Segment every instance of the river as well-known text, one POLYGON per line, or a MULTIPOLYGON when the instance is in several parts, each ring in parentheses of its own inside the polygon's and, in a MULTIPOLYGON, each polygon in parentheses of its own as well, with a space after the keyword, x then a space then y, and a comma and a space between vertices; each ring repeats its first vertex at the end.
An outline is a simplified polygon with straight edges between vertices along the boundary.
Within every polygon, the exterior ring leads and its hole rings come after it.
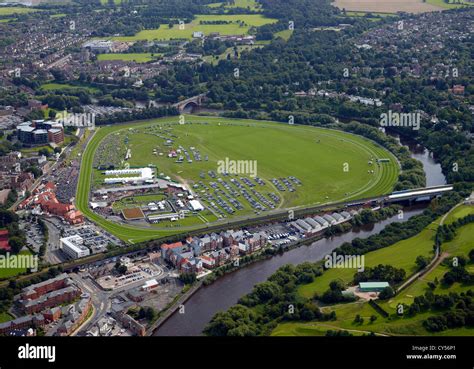
MULTIPOLYGON (((201 335, 205 326, 217 312, 226 310, 233 305, 237 303, 238 299, 251 291, 255 284, 263 282, 281 266, 287 264, 297 264, 307 261, 317 261, 345 242, 349 242, 358 237, 366 238, 381 231, 387 225, 393 222, 405 221, 411 217, 422 212, 424 207, 412 207, 404 209, 404 219, 400 220, 397 215, 384 221, 352 230, 344 234, 327 239, 321 239, 307 246, 301 246, 278 256, 263 260, 222 277, 210 285, 202 288, 193 295, 185 304, 185 314, 175 313, 160 327, 155 331, 154 336, 194 336, 201 335)), ((436 163, 426 149, 415 144, 402 139, 401 143, 408 146, 412 153, 412 157, 422 162, 427 178, 427 186, 442 185, 447 183, 439 165, 436 163)))

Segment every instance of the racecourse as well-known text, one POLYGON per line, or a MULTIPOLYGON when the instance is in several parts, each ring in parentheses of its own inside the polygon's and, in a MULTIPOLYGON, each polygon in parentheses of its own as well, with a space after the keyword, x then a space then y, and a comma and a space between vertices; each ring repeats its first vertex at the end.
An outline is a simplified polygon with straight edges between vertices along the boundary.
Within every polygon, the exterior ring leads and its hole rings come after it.
MULTIPOLYGON (((107 220, 91 211, 88 205, 90 189, 97 170, 93 168, 94 155, 102 140, 111 133, 126 136, 133 154, 129 162, 131 166, 145 166, 151 163, 158 167, 158 172, 162 172, 176 180, 191 184, 200 180, 198 173, 216 169, 216 162, 227 157, 238 160, 255 160, 258 164, 258 175, 263 178, 269 188, 271 178, 294 176, 304 183, 293 192, 278 192, 275 187, 270 188, 282 198, 277 210, 294 209, 377 196, 390 193, 399 173, 399 168, 395 157, 383 148, 364 138, 338 131, 307 126, 291 125, 281 123, 208 117, 186 116, 186 124, 178 125, 178 117, 173 117, 102 127, 98 129, 88 145, 83 155, 76 201, 77 207, 90 219, 125 241, 133 243, 182 232, 179 228, 136 227, 107 220), (194 146, 209 157, 209 161, 179 164, 165 156, 159 157, 153 154, 153 148, 162 143, 159 139, 150 133, 150 129, 159 126, 172 130, 179 138, 176 143, 187 147, 194 146), (390 162, 377 165, 374 160, 387 158, 390 162), (369 165, 371 159, 374 163, 369 165)), ((235 213, 235 217, 252 217, 252 212, 235 213)), ((204 224, 197 224, 184 230, 197 229, 204 224)))

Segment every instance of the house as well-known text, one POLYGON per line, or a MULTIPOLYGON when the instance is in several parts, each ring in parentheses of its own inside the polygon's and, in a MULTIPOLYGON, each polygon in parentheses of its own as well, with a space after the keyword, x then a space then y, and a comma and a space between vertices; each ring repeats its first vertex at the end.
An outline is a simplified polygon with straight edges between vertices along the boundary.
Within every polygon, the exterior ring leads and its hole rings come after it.
POLYGON ((214 258, 213 258, 209 256, 203 255, 199 257, 201 258, 200 259, 204 268, 208 269, 212 269, 216 266, 216 262, 214 258))
POLYGON ((170 250, 177 249, 180 251, 184 249, 182 242, 175 242, 177 243, 167 244, 165 243, 161 245, 160 250, 161 248, 161 256, 163 260, 168 260, 170 253, 169 255, 170 250))
POLYGON ((58 320, 61 316, 61 309, 58 307, 54 307, 50 309, 49 309, 44 312, 43 311, 43 316, 46 322, 53 322, 58 320))
POLYGON ((203 268, 203 263, 200 258, 193 258, 191 259, 187 259, 185 260, 187 261, 182 264, 181 265, 181 269, 180 269, 182 273, 189 273, 198 274, 202 272, 203 268))
POLYGON ((454 85, 452 89, 452 93, 458 95, 463 95, 465 91, 465 87, 462 85, 454 85))
POLYGON ((12 250, 9 244, 9 231, 5 229, 6 230, 0 230, 0 250, 7 251, 7 252, 12 250))

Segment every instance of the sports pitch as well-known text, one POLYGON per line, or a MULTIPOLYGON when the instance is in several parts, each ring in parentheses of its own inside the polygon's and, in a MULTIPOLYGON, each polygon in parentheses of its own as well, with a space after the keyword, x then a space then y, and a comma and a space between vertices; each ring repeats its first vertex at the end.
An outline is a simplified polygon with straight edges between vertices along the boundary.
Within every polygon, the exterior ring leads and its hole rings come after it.
MULTIPOLYGON (((136 242, 167 235, 178 231, 134 227, 107 221, 88 209, 88 195, 94 176, 98 176, 98 170, 92 168, 94 155, 102 140, 109 135, 117 135, 126 141, 132 155, 128 162, 133 167, 156 165, 157 172, 190 186, 200 181, 209 184, 213 179, 206 176, 204 180, 201 175, 210 171, 217 172, 218 162, 224 159, 257 162, 257 176, 263 179, 262 193, 272 192, 278 195, 280 200, 276 210, 288 209, 375 196, 390 192, 398 176, 399 168, 395 157, 383 148, 364 138, 333 130, 263 121, 240 120, 211 117, 185 116, 185 124, 180 125, 176 117, 99 128, 84 153, 77 197, 77 206, 86 216, 99 223, 121 239, 136 242), (209 160, 177 163, 175 158, 167 157, 168 151, 179 146, 196 149, 209 160), (302 184, 294 192, 280 191, 271 183, 271 179, 295 176, 302 184), (164 146, 163 140, 152 132, 171 132, 176 138, 172 147, 164 146), (376 163, 376 159, 389 159, 388 163, 376 163)), ((238 212, 233 216, 252 216, 251 210, 238 212)))
POLYGON ((139 32, 133 36, 121 36, 111 38, 114 40, 127 42, 141 40, 160 40, 183 39, 192 39, 193 32, 202 32, 206 35, 216 32, 222 35, 239 35, 248 34, 251 27, 257 27, 276 22, 277 20, 264 17, 260 14, 238 14, 236 15, 197 15, 193 21, 182 25, 176 24, 171 28, 166 24, 161 24, 159 29, 144 30, 139 32), (200 22, 220 22, 229 22, 222 24, 200 24, 200 22))
POLYGON ((116 60, 129 61, 133 61, 139 63, 145 63, 154 60, 162 54, 142 53, 108 53, 106 54, 99 54, 96 58, 100 61, 111 61, 116 60))

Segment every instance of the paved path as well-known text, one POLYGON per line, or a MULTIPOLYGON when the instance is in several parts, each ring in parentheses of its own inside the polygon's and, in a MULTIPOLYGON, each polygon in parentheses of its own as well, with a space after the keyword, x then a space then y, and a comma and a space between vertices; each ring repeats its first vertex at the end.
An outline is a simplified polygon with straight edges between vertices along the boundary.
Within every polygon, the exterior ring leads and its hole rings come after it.
MULTIPOLYGON (((439 246, 436 250, 434 258, 431 261, 424 269, 418 272, 413 275, 398 288, 396 292, 397 294, 407 287, 420 277, 430 273, 433 270, 445 259, 449 256, 449 253, 443 252, 440 256, 440 251, 439 246)), ((440 228, 444 223, 449 214, 462 204, 461 202, 455 206, 449 211, 445 214, 444 214, 439 223, 440 228)))

